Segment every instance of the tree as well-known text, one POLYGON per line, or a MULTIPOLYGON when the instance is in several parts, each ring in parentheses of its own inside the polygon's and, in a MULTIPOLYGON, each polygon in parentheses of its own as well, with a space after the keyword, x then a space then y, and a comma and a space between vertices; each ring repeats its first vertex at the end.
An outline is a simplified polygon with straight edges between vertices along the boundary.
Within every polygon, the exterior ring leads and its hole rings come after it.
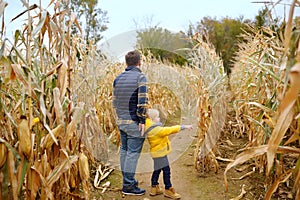
MULTIPOLYGON (((69 2, 70 6, 69 7, 72 12, 76 13, 77 18, 80 24, 83 28, 83 32, 85 39, 87 42, 94 38, 95 43, 96 43, 102 39, 101 32, 105 31, 108 27, 107 28, 108 19, 107 15, 107 11, 103 11, 101 8, 97 8, 98 0, 70 0, 69 2)), ((73 34, 78 33, 78 28, 72 26, 72 30, 73 34)))
POLYGON ((245 27, 245 23, 250 21, 244 21, 242 17, 238 19, 231 19, 227 17, 222 19, 219 21, 214 18, 204 17, 201 21, 197 23, 196 27, 196 31, 205 36, 206 40, 209 40, 214 46, 218 55, 222 58, 225 70, 227 74, 231 74, 231 68, 234 61, 234 55, 237 51, 237 47, 236 45, 239 41, 238 37, 242 32, 245 27))
POLYGON ((260 28, 263 26, 267 25, 268 20, 267 19, 267 13, 269 12, 267 8, 264 9, 259 11, 259 13, 255 18, 255 23, 254 21, 255 27, 260 28))
POLYGON ((272 31, 276 32, 278 36, 279 32, 282 31, 282 27, 285 26, 285 22, 284 21, 281 23, 279 18, 278 17, 274 18, 272 17, 271 12, 268 8, 263 8, 265 9, 260 10, 258 14, 255 18, 254 24, 256 29, 261 31, 262 27, 270 27, 272 31))
POLYGON ((137 48, 144 50, 146 55, 148 49, 154 57, 161 60, 181 65, 187 64, 187 60, 184 52, 182 49, 189 47, 189 42, 188 38, 183 32, 175 33, 170 32, 169 30, 158 27, 154 27, 148 28, 138 32, 137 41, 137 48))

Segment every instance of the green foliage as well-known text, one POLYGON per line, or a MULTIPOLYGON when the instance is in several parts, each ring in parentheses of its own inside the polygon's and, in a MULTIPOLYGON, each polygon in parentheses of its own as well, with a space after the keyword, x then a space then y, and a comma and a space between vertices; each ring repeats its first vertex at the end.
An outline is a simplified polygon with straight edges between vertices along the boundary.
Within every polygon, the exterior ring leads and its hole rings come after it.
MULTIPOLYGON (((70 3, 70 10, 75 13, 80 24, 83 28, 84 33, 83 33, 86 41, 90 41, 92 38, 96 43, 102 39, 101 32, 107 30, 108 17, 107 16, 107 11, 103 11, 101 8, 97 8, 98 0, 70 0, 69 5, 70 3)), ((72 33, 74 34, 78 33, 79 29, 74 26, 72 28, 72 33)))
POLYGON ((264 27, 270 27, 272 31, 277 32, 277 34, 281 34, 279 32, 283 30, 282 28, 284 24, 284 23, 280 25, 280 19, 278 18, 274 18, 273 20, 271 13, 270 15, 270 10, 267 8, 264 9, 259 11, 257 16, 255 18, 254 25, 257 30, 261 30, 264 27))
POLYGON ((242 18, 238 19, 223 18, 219 21, 215 19, 209 17, 205 17, 196 25, 196 31, 203 35, 206 39, 214 45, 217 53, 219 54, 222 59, 224 64, 224 68, 227 74, 231 73, 231 68, 234 62, 234 55, 237 51, 237 46, 235 45, 239 42, 238 37, 242 32, 245 27, 245 24, 242 18))
POLYGON ((240 35, 247 31, 249 25, 254 26, 258 32, 263 27, 270 27, 277 35, 275 36, 283 35, 284 25, 285 24, 279 25, 279 18, 272 19, 270 12, 267 8, 260 11, 259 12, 254 21, 247 19, 243 19, 242 16, 236 19, 233 19, 226 17, 219 20, 209 17, 204 17, 201 21, 196 23, 195 27, 190 25, 186 34, 182 33, 172 33, 166 29, 156 27, 152 27, 139 32, 138 33, 138 39, 137 46, 142 49, 150 51, 153 56, 158 59, 171 61, 170 62, 182 65, 187 63, 186 57, 186 52, 182 51, 178 51, 178 49, 190 49, 194 46, 188 38, 193 38, 195 33, 199 33, 203 37, 202 39, 206 42, 212 43, 216 49, 216 53, 222 58, 225 72, 229 75, 233 66, 238 49, 238 45, 241 41, 240 35))
POLYGON ((177 33, 173 33, 166 29, 158 27, 152 27, 138 32, 137 41, 137 46, 140 50, 141 48, 146 56, 149 52, 157 59, 181 65, 187 64, 185 49, 190 47, 190 43, 187 36, 183 32, 177 33))
POLYGON ((267 25, 267 20, 266 15, 267 17, 268 9, 266 8, 264 9, 258 12, 260 13, 255 17, 255 25, 257 28, 261 28, 263 26, 267 25))

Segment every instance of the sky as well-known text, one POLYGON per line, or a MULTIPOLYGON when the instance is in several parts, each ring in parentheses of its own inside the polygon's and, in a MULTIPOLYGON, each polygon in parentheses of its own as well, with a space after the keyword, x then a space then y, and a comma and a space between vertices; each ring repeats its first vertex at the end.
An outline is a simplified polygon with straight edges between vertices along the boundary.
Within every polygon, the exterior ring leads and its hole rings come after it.
POLYGON ((264 8, 264 4, 258 3, 250 3, 254 0, 182 0, 178 1, 170 0, 151 0, 146 1, 140 0, 102 0, 100 3, 102 9, 107 11, 108 13, 110 24, 108 24, 109 29, 103 35, 108 38, 120 33, 139 28, 145 28, 149 25, 157 25, 161 27, 169 29, 171 31, 186 31, 190 23, 194 24, 199 21, 204 17, 215 17, 220 20, 223 17, 237 18, 241 16, 248 19, 254 19, 260 9, 264 8))
MULTIPOLYGON (((115 43, 126 40, 130 40, 127 35, 132 35, 132 31, 143 28, 156 25, 174 32, 186 31, 189 25, 198 22, 204 17, 210 17, 218 19, 218 20, 225 17, 234 18, 245 17, 243 18, 253 20, 260 10, 264 8, 265 4, 261 3, 252 3, 255 2, 262 2, 262 0, 150 0, 98 0, 98 5, 102 10, 107 11, 107 15, 109 22, 107 25, 108 29, 102 33, 104 42, 116 40, 115 43)), ((5 0, 8 4, 5 11, 6 32, 8 36, 12 35, 13 31, 24 23, 21 18, 12 22, 10 20, 25 9, 22 5, 21 0, 5 0)), ((273 13, 275 15, 282 18, 287 17, 289 12, 289 6, 281 5, 285 3, 290 4, 291 0, 284 0, 278 5, 273 13)), ((43 8, 47 8, 50 0, 41 0, 43 8)), ((30 4, 36 3, 39 4, 39 0, 29 0, 30 4)), ((300 15, 300 10, 298 6, 295 15, 300 15)), ((48 9, 50 12, 54 9, 48 9)))
MULTIPOLYGON (((144 28, 150 25, 157 25, 175 32, 182 31, 186 31, 188 26, 190 23, 194 24, 207 16, 219 19, 224 17, 237 18, 241 16, 248 19, 253 19, 264 6, 264 3, 251 3, 254 2, 262 2, 262 0, 150 0, 98 0, 98 4, 100 8, 108 13, 107 15, 109 19, 108 30, 103 32, 103 36, 108 39, 119 34, 139 28, 144 28)), ((8 4, 5 13, 6 26, 10 26, 9 31, 20 24, 21 20, 10 23, 10 20, 25 9, 22 5, 20 0, 5 0, 8 4)), ((285 15, 284 9, 288 14, 288 7, 281 4, 276 6, 277 10, 276 15, 283 16, 285 15)), ((48 0, 42 0, 43 7, 46 8, 50 1, 48 0)), ((29 0, 30 4, 36 3, 39 4, 39 0, 29 0)), ((291 0, 287 0, 283 1, 288 4, 291 0)), ((300 13, 298 8, 296 13, 300 13)))

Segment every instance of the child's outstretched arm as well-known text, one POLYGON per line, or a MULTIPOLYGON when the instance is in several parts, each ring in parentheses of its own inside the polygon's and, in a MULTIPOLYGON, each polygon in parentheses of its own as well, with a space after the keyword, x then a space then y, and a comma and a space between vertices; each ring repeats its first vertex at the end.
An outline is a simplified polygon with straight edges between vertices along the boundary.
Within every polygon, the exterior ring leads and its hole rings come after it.
POLYGON ((186 129, 191 130, 193 128, 192 125, 174 125, 176 126, 166 127, 158 127, 158 134, 162 137, 177 133, 182 130, 186 129))
POLYGON ((160 137, 164 137, 169 135, 177 133, 181 130, 181 126, 179 125, 174 125, 176 126, 165 127, 161 126, 156 128, 157 133, 160 137))

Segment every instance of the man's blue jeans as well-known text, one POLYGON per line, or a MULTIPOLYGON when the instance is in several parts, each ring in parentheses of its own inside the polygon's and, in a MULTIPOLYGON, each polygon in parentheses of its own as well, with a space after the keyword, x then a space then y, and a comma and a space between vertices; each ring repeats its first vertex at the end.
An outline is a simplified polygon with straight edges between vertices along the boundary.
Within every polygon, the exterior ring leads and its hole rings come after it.
POLYGON ((123 187, 134 186, 138 183, 135 179, 135 174, 138 161, 143 145, 145 138, 146 137, 142 137, 137 123, 133 123, 135 124, 123 124, 119 125, 121 143, 120 154, 120 161, 121 169, 123 177, 123 187))

